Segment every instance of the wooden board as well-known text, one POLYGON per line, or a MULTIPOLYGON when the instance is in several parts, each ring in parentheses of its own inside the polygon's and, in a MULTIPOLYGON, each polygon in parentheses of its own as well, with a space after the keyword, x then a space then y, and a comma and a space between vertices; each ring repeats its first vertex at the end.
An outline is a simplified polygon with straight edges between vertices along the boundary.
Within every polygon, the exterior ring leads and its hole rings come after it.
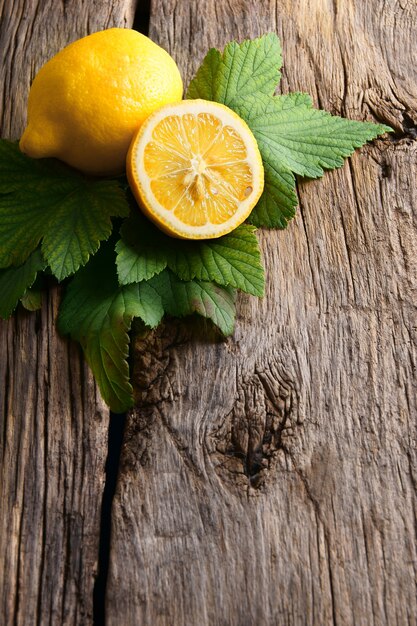
MULTIPOLYGON (((55 326, 59 295, 56 289, 44 300, 42 310, 35 314, 20 312, 14 319, 0 324, 0 469, 0 621, 1 625, 68 624, 91 624, 93 614, 93 587, 97 569, 100 528, 100 512, 105 478, 104 471, 107 454, 108 411, 98 394, 97 389, 77 347, 59 338, 55 326)), ((130 26, 133 21, 133 2, 95 2, 93 6, 81 0, 66 3, 5 0, 0 2, 0 48, 1 52, 0 115, 1 136, 17 139, 23 130, 30 81, 41 65, 66 44, 82 36, 110 25, 130 26)))
POLYGON ((129 416, 114 507, 107 603, 109 625, 185 626, 320 625, 417 624, 415 585, 416 389, 416 180, 416 85, 413 58, 417 16, 414 2, 294 0, 247 2, 153 0, 150 35, 173 53, 188 81, 210 45, 221 47, 228 41, 275 31, 281 36, 284 50, 283 91, 296 90, 311 92, 317 105, 350 117, 392 123, 398 131, 393 138, 380 140, 356 154, 344 168, 316 182, 298 182, 300 209, 287 231, 260 234, 268 278, 267 294, 263 301, 241 296, 235 336, 218 344, 188 331, 185 324, 167 324, 150 339, 136 344, 135 373, 138 408, 129 416))
MULTIPOLYGON (((275 30, 284 45, 283 91, 309 91, 318 106, 352 118, 382 121, 395 126, 396 134, 363 149, 341 169, 316 182, 298 181, 300 209, 287 231, 260 233, 268 278, 267 293, 262 302, 242 295, 234 338, 216 342, 203 323, 168 323, 134 347, 134 374, 137 409, 128 416, 113 510, 107 594, 97 601, 106 607, 106 624, 158 626, 417 625, 415 513, 416 507, 416 307, 416 78, 413 58, 417 13, 413 0, 341 0, 333 3, 322 0, 152 0, 150 36, 173 53, 187 82, 209 47, 275 30)), ((22 314, 0 326, 0 422, 0 622, 6 624, 93 624, 93 584, 97 573, 109 417, 77 347, 59 338, 54 327, 59 294, 54 291, 46 298, 40 314, 22 314)), ((148 5, 134 0, 50 2, 0 0, 1 123, 2 135, 16 138, 21 134, 29 82, 43 61, 72 39, 112 25, 130 26, 148 5)), ((100 606, 95 613, 95 624, 105 622, 100 606)))

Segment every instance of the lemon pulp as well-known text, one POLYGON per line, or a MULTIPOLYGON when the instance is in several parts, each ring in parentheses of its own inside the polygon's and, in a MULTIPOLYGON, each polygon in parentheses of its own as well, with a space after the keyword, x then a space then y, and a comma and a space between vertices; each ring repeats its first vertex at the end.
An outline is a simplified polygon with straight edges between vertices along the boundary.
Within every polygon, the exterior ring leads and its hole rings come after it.
POLYGON ((244 121, 224 105, 202 100, 191 100, 164 107, 149 118, 132 142, 127 161, 127 172, 132 189, 142 209, 160 228, 175 236, 194 239, 218 237, 231 231, 246 219, 262 193, 263 187, 263 166, 255 138, 244 121))

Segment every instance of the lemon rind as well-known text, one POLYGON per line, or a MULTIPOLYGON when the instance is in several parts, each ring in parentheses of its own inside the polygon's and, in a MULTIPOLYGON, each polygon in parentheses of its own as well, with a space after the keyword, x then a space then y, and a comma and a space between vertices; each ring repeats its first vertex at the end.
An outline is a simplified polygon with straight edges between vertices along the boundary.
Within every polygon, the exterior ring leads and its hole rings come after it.
POLYGON ((145 122, 133 140, 127 158, 127 169, 128 179, 136 198, 145 214, 160 228, 169 234, 180 238, 191 239, 202 239, 217 238, 230 232, 239 226, 250 214, 262 193, 264 184, 264 172, 262 164, 262 160, 256 140, 247 124, 233 111, 223 104, 197 99, 195 100, 185 100, 179 103, 166 105, 154 112, 145 122), (237 211, 230 219, 220 225, 210 224, 201 226, 189 226, 177 218, 173 213, 158 202, 151 190, 151 180, 145 173, 144 155, 145 147, 152 139, 152 133, 157 124, 169 115, 184 114, 186 108, 188 114, 210 113, 217 116, 224 125, 229 125, 238 131, 245 145, 247 152, 246 160, 252 168, 253 178, 252 184, 253 190, 249 196, 241 202, 237 211))

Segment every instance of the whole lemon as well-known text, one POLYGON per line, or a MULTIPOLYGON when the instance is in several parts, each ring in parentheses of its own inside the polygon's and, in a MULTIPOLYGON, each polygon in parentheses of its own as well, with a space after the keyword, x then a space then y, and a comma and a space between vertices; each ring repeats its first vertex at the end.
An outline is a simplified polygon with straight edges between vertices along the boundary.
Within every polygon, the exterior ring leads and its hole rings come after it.
POLYGON ((55 157, 89 174, 109 175, 123 172, 126 156, 132 137, 147 117, 154 111, 164 105, 180 101, 183 93, 183 84, 177 65, 170 55, 147 37, 131 29, 112 28, 87 36, 65 47, 41 68, 34 80, 29 93, 27 126, 19 143, 21 151, 34 158, 55 157))

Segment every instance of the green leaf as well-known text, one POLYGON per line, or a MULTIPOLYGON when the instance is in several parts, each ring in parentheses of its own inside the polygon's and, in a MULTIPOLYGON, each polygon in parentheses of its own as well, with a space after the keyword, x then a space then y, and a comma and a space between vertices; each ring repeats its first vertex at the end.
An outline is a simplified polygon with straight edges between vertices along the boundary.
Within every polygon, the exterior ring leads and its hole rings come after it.
POLYGON ((196 74, 195 78, 191 80, 187 92, 186 97, 190 99, 194 99, 215 100, 215 93, 217 89, 217 80, 219 69, 222 64, 222 56, 218 49, 213 48, 209 50, 196 74))
POLYGON ((137 205, 131 216, 124 222, 120 231, 121 238, 116 245, 117 256, 116 260, 118 277, 121 285, 125 285, 150 279, 156 274, 160 273, 167 265, 167 246, 171 245, 172 238, 165 235, 140 213, 137 205))
POLYGON ((293 174, 280 166, 274 159, 271 163, 264 159, 264 175, 265 177, 264 190, 258 202, 249 216, 248 221, 258 227, 277 228, 286 228, 288 221, 294 217, 296 207, 298 202, 295 190, 295 178, 293 174))
POLYGON ((190 84, 186 96, 191 99, 199 98, 217 101, 233 108, 233 103, 238 99, 248 96, 261 94, 272 95, 280 79, 280 68, 282 64, 281 49, 278 37, 273 32, 256 39, 244 41, 240 44, 233 42, 226 45, 222 56, 217 49, 211 49, 203 61, 195 77, 190 84))
POLYGON ((40 250, 35 250, 21 266, 0 270, 0 317, 4 319, 8 318, 13 312, 19 301, 24 295, 28 288, 32 286, 36 279, 37 273, 45 269, 46 264, 41 254, 40 250))
POLYGON ((211 282, 207 282, 194 280, 185 282, 180 280, 171 270, 166 270, 152 279, 152 284, 161 296, 165 312, 176 317, 181 317, 196 313, 211 320, 221 331, 226 336, 232 334, 234 329, 235 311, 235 291, 229 287, 220 287, 211 282))
POLYGON ((32 312, 41 309, 42 303, 42 290, 38 289, 34 287, 29 288, 20 299, 22 306, 27 310, 32 312))
POLYGON ((70 283, 60 308, 58 327, 63 334, 70 334, 72 338, 80 342, 104 399, 113 411, 122 412, 128 409, 133 403, 127 358, 129 353, 129 332, 133 318, 138 316, 147 326, 154 327, 158 325, 165 311, 171 315, 180 317, 195 313, 211 319, 225 335, 233 332, 235 292, 230 288, 222 288, 210 283, 196 281, 182 282, 168 269, 148 281, 124 286, 118 285, 115 267, 115 261, 112 240, 101 248, 85 267, 80 270, 70 283))
POLYGON ((216 239, 197 241, 187 241, 171 238, 160 231, 137 211, 123 225, 121 231, 121 240, 116 244, 118 273, 120 284, 126 284, 149 279, 163 270, 167 266, 182 280, 188 281, 196 278, 202 281, 214 281, 220 285, 231 286, 257 296, 262 296, 264 292, 264 273, 258 241, 253 226, 241 225, 231 233, 216 239))
POLYGON ((391 130, 388 126, 366 122, 353 121, 331 115, 324 111, 312 108, 310 98, 304 94, 289 94, 291 95, 270 97, 266 96, 246 98, 234 107, 236 112, 248 123, 257 140, 264 162, 274 167, 280 167, 299 175, 314 178, 322 176, 325 169, 332 169, 342 166, 344 158, 350 156, 355 149, 372 139, 391 130))
POLYGON ((64 178, 68 168, 64 164, 57 160, 38 159, 34 160, 30 159, 21 152, 18 147, 18 143, 7 140, 0 139, 0 194, 11 193, 11 192, 20 191, 22 184, 22 178, 24 175, 25 184, 36 186, 43 174, 53 163, 56 170, 56 176, 60 170, 64 178))
POLYGON ((0 219, 0 267, 22 264, 40 243, 43 255, 55 276, 61 280, 77 271, 97 250, 101 242, 110 236, 112 228, 111 216, 128 216, 129 209, 125 195, 116 181, 88 178, 55 160, 33 160, 21 154, 16 144, 0 140, 0 219))
POLYGON ((156 327, 161 320, 164 312, 159 292, 148 282, 119 287, 117 279, 113 243, 109 241, 71 281, 61 305, 58 323, 60 331, 79 341, 99 386, 103 398, 114 412, 123 412, 133 405, 132 388, 129 379, 129 366, 127 360, 129 352, 129 332, 133 317, 140 317, 147 326, 156 327))
POLYGON ((217 239, 207 240, 196 243, 192 242, 187 245, 173 247, 168 257, 168 266, 183 280, 191 280, 195 278, 202 281, 214 281, 220 285, 231 286, 256 296, 264 296, 264 273, 258 241, 253 227, 243 224, 229 234, 217 239))

